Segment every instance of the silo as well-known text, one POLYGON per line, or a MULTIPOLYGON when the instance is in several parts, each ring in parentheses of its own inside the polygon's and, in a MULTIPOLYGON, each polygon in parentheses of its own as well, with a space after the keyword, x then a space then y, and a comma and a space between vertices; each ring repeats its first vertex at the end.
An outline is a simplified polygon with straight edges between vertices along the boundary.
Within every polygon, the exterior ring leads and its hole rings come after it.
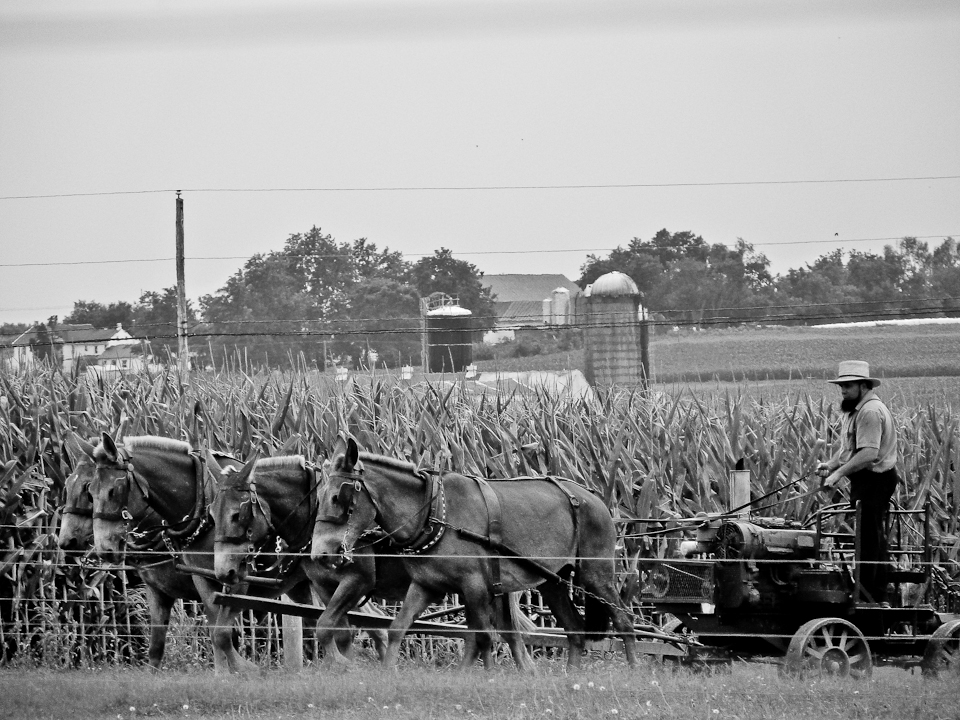
POLYGON ((562 287, 558 287, 552 291, 552 324, 557 325, 567 325, 570 309, 570 293, 568 289, 562 287))
POLYGON ((583 330, 585 357, 585 376, 592 385, 646 386, 647 376, 646 327, 642 319, 644 314, 640 304, 640 293, 634 281, 624 273, 615 271, 599 277, 576 302, 576 320, 583 330))
POLYGON ((449 304, 433 308, 426 312, 425 321, 427 360, 427 372, 463 372, 472 361, 473 319, 471 311, 457 305, 449 304))

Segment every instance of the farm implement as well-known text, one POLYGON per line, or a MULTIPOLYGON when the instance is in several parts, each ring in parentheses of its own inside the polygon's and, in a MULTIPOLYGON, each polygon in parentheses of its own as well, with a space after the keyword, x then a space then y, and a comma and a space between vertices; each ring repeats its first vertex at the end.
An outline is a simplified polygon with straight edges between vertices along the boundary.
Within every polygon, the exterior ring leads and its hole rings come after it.
POLYGON ((845 504, 824 507, 804 522, 734 515, 694 517, 675 533, 661 533, 639 564, 640 583, 639 600, 644 611, 661 620, 666 629, 691 635, 701 642, 684 660, 694 662, 713 662, 737 658, 778 661, 781 673, 794 675, 808 673, 867 678, 875 665, 919 666, 926 675, 960 663, 960 584, 952 582, 944 568, 934 563, 928 511, 892 509, 887 523, 891 564, 888 577, 897 600, 891 604, 870 602, 861 583, 860 503, 854 509, 845 504))

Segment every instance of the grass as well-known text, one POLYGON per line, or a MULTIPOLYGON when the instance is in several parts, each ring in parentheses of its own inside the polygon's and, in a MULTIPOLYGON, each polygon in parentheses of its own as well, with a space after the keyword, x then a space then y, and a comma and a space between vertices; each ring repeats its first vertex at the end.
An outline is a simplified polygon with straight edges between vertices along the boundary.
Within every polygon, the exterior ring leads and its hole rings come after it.
POLYGON ((152 675, 138 670, 0 672, 0 717, 42 720, 100 718, 295 718, 415 718, 419 719, 473 718, 660 718, 680 720, 695 718, 818 719, 828 717, 861 718, 955 718, 960 704, 960 684, 953 678, 928 680, 891 667, 877 670, 872 681, 858 682, 847 679, 780 680, 773 665, 737 663, 728 671, 697 673, 684 669, 672 671, 650 660, 631 670, 618 659, 590 661, 580 673, 567 674, 559 661, 540 661, 536 678, 522 676, 504 666, 488 673, 479 670, 464 673, 409 666, 388 673, 369 662, 345 673, 331 674, 313 669, 295 675, 274 671, 251 677, 218 677, 209 672, 152 675))

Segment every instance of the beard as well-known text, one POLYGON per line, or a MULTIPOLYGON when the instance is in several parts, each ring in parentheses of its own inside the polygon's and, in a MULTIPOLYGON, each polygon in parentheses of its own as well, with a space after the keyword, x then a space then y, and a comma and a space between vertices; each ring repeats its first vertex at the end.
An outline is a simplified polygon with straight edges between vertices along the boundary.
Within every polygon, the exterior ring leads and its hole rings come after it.
POLYGON ((860 398, 846 398, 841 400, 840 408, 842 412, 849 413, 853 412, 856 408, 859 402, 860 402, 860 398))

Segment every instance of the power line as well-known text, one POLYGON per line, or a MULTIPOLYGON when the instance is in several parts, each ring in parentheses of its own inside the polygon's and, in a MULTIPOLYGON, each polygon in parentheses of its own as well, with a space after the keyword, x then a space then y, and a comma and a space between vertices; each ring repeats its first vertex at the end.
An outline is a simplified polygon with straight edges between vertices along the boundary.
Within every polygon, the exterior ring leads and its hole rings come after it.
MULTIPOLYGON (((914 235, 866 238, 806 240, 749 243, 754 246, 776 246, 814 244, 893 241, 898 241, 908 236, 918 240, 953 237, 960 233, 946 233, 931 235, 914 235)), ((164 262, 172 262, 176 258, 170 257, 161 258, 141 258, 98 260, 66 261, 19 263, 0 263, 0 267, 35 267, 164 262)), ((473 256, 523 254, 540 254, 610 252, 623 247, 588 248, 472 251, 453 252, 453 256, 473 256)), ((297 254, 288 254, 273 250, 270 254, 281 255, 286 258, 299 258, 308 257, 318 259, 341 258, 351 258, 355 256, 351 253, 297 254)), ((252 256, 208 256, 186 257, 187 261, 249 260, 260 252, 252 256)), ((428 257, 433 253, 400 253, 404 257, 428 257)), ((658 248, 650 247, 651 252, 658 248)))
POLYGON ((749 186, 896 182, 953 180, 960 179, 960 175, 940 176, 900 176, 869 178, 805 179, 778 180, 710 181, 662 183, 618 183, 596 184, 454 186, 372 186, 368 187, 350 186, 260 188, 208 188, 158 189, 41 194, 10 196, 0 196, 0 200, 17 200, 152 194, 180 192, 205 193, 281 193, 304 192, 409 192, 482 191, 605 189, 749 186))
MULTIPOLYGON (((749 317, 717 316, 697 320, 681 319, 647 320, 651 327, 681 326, 706 327, 762 322, 775 324, 793 321, 847 320, 852 321, 859 318, 880 321, 884 318, 906 319, 937 316, 945 310, 939 305, 909 309, 910 316, 906 316, 897 310, 881 311, 866 309, 842 314, 825 312, 803 315, 790 313, 749 317)), ((214 326, 237 324, 241 321, 227 321, 222 323, 212 322, 198 323, 188 334, 190 338, 254 338, 258 337, 285 338, 291 343, 298 339, 326 336, 355 337, 418 335, 422 332, 421 325, 374 329, 333 327, 305 328, 294 330, 250 330, 228 331, 214 326), (197 329, 204 325, 213 327, 209 329, 197 329)), ((633 327, 637 324, 635 320, 616 320, 609 322, 580 322, 576 320, 564 325, 545 324, 540 317, 541 323, 522 325, 522 329, 550 330, 589 329, 633 327)), ((471 335, 475 333, 504 329, 495 322, 458 330, 448 329, 444 332, 460 332, 471 335)), ((134 338, 140 340, 174 340, 177 334, 168 332, 134 338)), ((0 344, 0 348, 10 348, 13 344, 0 344)), ((166 327, 173 327, 176 323, 165 323, 166 327)), ((618 313, 605 313, 600 315, 615 315, 618 313)))

